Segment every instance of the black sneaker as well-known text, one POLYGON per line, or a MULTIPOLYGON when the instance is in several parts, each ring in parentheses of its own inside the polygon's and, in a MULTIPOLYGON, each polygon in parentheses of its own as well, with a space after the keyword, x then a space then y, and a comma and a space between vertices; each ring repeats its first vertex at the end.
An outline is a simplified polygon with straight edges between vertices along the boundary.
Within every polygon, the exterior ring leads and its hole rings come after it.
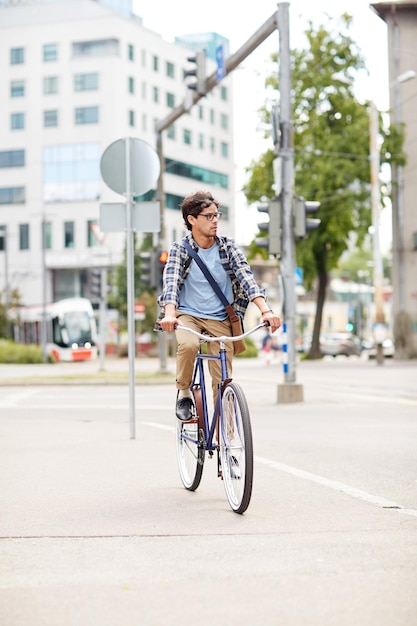
POLYGON ((179 420, 184 421, 188 421, 192 419, 192 414, 191 412, 193 404, 191 398, 187 397, 183 397, 177 401, 176 411, 176 415, 179 420))

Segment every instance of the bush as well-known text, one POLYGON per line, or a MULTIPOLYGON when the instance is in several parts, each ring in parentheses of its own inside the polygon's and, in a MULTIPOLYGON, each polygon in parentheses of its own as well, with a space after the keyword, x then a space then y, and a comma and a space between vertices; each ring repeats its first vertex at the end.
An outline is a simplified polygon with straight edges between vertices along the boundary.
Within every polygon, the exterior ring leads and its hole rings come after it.
POLYGON ((36 345, 28 345, 18 344, 11 341, 0 340, 0 363, 13 364, 20 364, 43 363, 43 355, 41 347, 36 345))

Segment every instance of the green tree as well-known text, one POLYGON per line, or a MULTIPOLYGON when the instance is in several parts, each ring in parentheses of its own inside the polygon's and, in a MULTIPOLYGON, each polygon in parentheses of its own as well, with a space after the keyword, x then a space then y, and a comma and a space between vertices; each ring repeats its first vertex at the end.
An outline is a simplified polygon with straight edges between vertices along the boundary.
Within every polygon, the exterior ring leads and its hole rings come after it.
MULTIPOLYGON (((354 78, 365 69, 363 57, 349 34, 351 19, 346 13, 337 22, 329 17, 327 26, 321 25, 315 30, 311 21, 305 33, 307 40, 307 48, 292 51, 293 132, 295 155, 295 193, 309 200, 318 200, 321 204, 317 216, 321 221, 320 228, 309 233, 308 238, 298 243, 296 247, 297 264, 303 268, 306 288, 310 290, 313 281, 317 281, 317 304, 310 358, 319 358, 319 337, 327 285, 330 271, 337 267, 340 257, 351 246, 353 232, 358 246, 362 244, 371 222, 370 197, 369 126, 368 107, 357 100, 354 94, 354 78)), ((274 151, 270 150, 248 168, 250 178, 244 189, 248 202, 256 202, 264 196, 272 197, 273 167, 274 151)), ((266 80, 268 87, 278 90, 278 71, 266 80)), ((270 111, 264 108, 262 114, 265 123, 270 122, 270 111)), ((396 150, 399 144, 394 142, 396 150)))

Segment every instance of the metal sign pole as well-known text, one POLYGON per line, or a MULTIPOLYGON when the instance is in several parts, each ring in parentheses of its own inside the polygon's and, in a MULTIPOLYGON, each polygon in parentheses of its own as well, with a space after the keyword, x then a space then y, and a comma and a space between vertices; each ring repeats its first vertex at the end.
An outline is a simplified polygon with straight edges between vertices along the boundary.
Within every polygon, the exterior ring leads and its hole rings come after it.
POLYGON ((139 203, 140 210, 136 211, 133 197, 142 195, 151 190, 158 178, 160 171, 160 163, 157 153, 148 143, 136 138, 124 138, 117 140, 108 146, 102 156, 100 166, 103 179, 110 189, 126 197, 126 204, 110 203, 100 205, 100 227, 103 232, 126 232, 127 317, 128 325, 129 394, 130 434, 131 439, 135 439, 135 368, 136 346, 135 328, 134 247, 134 232, 160 232, 160 225, 159 204, 154 202, 144 203, 139 203))
POLYGON ((126 166, 125 170, 126 178, 126 244, 127 266, 127 297, 128 337, 129 382, 129 399, 130 421, 130 438, 135 440, 135 333, 134 310, 134 257, 133 234, 132 224, 133 198, 131 190, 131 153, 130 138, 125 138, 125 152, 126 166))

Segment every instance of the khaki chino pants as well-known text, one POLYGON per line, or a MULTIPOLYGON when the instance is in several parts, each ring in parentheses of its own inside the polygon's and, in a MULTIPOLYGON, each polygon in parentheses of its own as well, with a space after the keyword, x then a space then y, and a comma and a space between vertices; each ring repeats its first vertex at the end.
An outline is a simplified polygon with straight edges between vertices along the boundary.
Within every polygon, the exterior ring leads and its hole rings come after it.
MULTIPOLYGON (((178 345, 176 360, 176 386, 178 390, 190 389, 195 359, 198 351, 200 342, 199 338, 186 331, 176 330, 176 337, 178 345)), ((179 323, 199 332, 206 332, 213 336, 232 336, 232 330, 231 323, 228 317, 223 321, 199 318, 186 314, 178 313, 177 318, 179 323)), ((213 398, 216 399, 217 395, 217 386, 221 378, 221 365, 219 360, 208 360, 209 373, 212 379, 213 398)), ((232 374, 233 342, 227 342, 226 347, 227 361, 229 378, 232 374)), ((215 342, 207 342, 208 354, 219 354, 219 343, 215 342)))

